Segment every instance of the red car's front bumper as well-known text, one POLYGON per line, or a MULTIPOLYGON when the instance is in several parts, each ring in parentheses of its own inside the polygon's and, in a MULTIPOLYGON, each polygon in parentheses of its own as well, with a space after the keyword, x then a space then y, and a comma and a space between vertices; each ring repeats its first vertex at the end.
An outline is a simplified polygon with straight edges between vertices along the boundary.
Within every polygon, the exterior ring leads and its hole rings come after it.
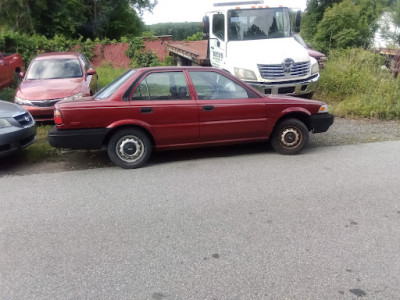
POLYGON ((53 121, 54 119, 54 106, 48 107, 39 107, 26 105, 22 105, 25 109, 29 111, 35 120, 40 122, 41 121, 53 121))

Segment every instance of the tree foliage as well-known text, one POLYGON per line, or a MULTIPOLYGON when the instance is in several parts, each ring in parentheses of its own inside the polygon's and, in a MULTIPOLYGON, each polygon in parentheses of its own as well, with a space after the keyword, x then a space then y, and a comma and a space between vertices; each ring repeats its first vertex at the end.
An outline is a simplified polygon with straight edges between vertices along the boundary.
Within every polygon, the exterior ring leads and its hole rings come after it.
POLYGON ((160 23, 146 26, 146 31, 152 31, 156 36, 167 35, 172 35, 173 40, 183 40, 198 33, 198 32, 202 32, 202 22, 184 22, 182 23, 160 23))
POLYGON ((324 51, 328 51, 332 48, 360 47, 364 48, 368 47, 373 37, 376 27, 375 22, 382 12, 381 7, 376 0, 361 0, 356 5, 353 0, 344 0, 339 4, 334 4, 333 7, 327 9, 321 21, 318 25, 316 34, 314 40, 318 48, 324 51))
POLYGON ((327 1, 313 0, 309 0, 306 13, 304 15, 301 32, 305 40, 311 42, 318 48, 326 52, 334 48, 360 47, 365 48, 369 46, 377 27, 376 22, 386 6, 394 5, 392 0, 331 0, 327 1))
POLYGON ((140 34, 144 26, 137 12, 141 13, 144 10, 150 10, 157 4, 157 0, 0 0, 0 26, 7 29, 29 34, 41 34, 47 37, 52 37, 56 35, 62 35, 69 38, 78 38, 80 35, 86 38, 104 38, 117 39, 123 36, 136 36, 140 34))
POLYGON ((311 41, 313 38, 317 30, 317 24, 321 21, 326 10, 331 7, 335 4, 339 4, 343 0, 308 0, 307 3, 306 13, 303 14, 302 19, 301 30, 301 34, 304 39, 311 41))

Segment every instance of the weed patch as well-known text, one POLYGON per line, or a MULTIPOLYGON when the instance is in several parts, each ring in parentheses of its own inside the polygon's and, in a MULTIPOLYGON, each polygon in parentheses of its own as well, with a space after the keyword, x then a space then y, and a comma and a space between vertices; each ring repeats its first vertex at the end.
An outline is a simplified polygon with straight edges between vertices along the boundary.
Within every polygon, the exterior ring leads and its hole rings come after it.
POLYGON ((128 70, 124 68, 113 68, 113 67, 105 65, 100 67, 96 67, 96 71, 98 75, 99 88, 101 89, 102 88, 108 84, 122 74, 128 70))
POLYGON ((16 89, 16 88, 11 87, 7 87, 5 88, 0 90, 0 100, 9 101, 9 102, 13 102, 16 89))
POLYGON ((372 117, 382 119, 400 119, 400 79, 395 79, 388 69, 384 67, 385 62, 385 58, 381 56, 362 49, 349 49, 345 50, 336 50, 331 52, 325 69, 321 71, 321 81, 315 97, 321 99, 329 104, 332 112, 336 115, 346 117, 350 116, 355 117, 372 117))
POLYGON ((22 150, 22 154, 25 160, 29 163, 34 163, 42 161, 57 161, 62 160, 62 156, 60 153, 60 151, 50 146, 47 139, 47 135, 52 125, 37 125, 37 134, 35 143, 28 147, 22 150))

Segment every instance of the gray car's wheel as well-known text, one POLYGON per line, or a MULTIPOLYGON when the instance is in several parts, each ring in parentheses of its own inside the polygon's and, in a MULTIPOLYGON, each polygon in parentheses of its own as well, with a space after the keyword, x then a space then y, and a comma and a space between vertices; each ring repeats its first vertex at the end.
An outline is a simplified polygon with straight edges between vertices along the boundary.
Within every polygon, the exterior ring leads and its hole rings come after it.
POLYGON ((151 154, 151 143, 147 135, 143 131, 136 129, 124 129, 117 132, 112 136, 108 144, 107 148, 109 157, 112 162, 116 165, 126 169, 131 169, 138 168, 144 165, 148 160, 151 154))
POLYGON ((309 140, 309 133, 308 129, 304 123, 297 119, 290 118, 292 119, 286 119, 280 122, 276 127, 273 132, 271 142, 272 146, 276 152, 287 155, 297 154, 301 152, 307 145, 309 140))

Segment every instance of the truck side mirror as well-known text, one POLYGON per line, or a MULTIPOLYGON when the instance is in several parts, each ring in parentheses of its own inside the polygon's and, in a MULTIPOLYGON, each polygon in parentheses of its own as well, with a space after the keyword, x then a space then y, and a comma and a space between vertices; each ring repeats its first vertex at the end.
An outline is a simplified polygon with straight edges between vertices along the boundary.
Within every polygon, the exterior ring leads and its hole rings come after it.
POLYGON ((296 13, 296 19, 294 31, 295 33, 299 33, 300 32, 301 16, 301 12, 299 9, 296 13))
POLYGON ((203 19, 202 23, 203 25, 203 33, 207 35, 208 37, 209 31, 209 18, 208 16, 204 16, 203 19))

